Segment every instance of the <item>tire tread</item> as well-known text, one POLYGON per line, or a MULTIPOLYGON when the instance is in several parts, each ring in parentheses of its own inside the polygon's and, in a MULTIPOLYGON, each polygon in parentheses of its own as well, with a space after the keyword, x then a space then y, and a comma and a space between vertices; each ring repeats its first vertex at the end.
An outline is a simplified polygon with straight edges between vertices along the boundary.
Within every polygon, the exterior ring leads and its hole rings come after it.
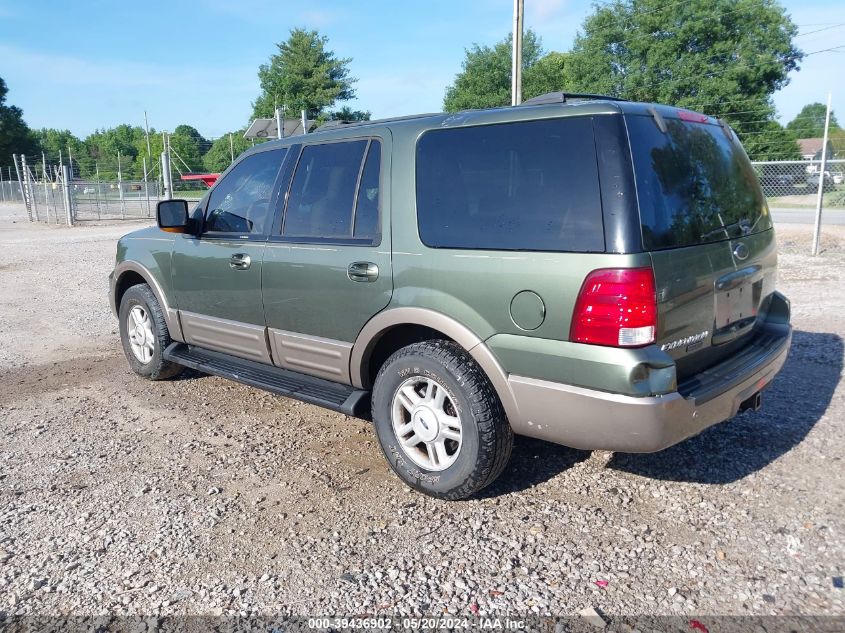
POLYGON ((454 500, 468 497, 492 483, 503 471, 510 458, 513 442, 513 432, 500 401, 489 379, 480 367, 462 347, 452 340, 434 339, 408 345, 395 352, 381 367, 376 379, 376 385, 391 365, 406 358, 421 356, 437 362, 457 381, 469 403, 472 417, 478 429, 479 441, 478 467, 460 486, 444 492, 433 491, 417 483, 405 480, 409 485, 427 494, 444 499, 454 500))

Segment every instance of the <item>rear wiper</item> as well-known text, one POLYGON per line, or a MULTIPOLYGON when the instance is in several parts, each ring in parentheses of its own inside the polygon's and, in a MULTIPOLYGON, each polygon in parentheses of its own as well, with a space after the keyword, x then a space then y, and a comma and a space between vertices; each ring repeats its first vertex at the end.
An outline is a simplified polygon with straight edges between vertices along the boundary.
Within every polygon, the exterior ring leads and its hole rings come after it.
POLYGON ((736 222, 721 226, 700 235, 700 239, 706 239, 720 232, 724 232, 729 239, 731 236, 728 229, 739 228, 742 230, 742 235, 746 235, 750 233, 750 229, 748 226, 748 220, 744 218, 736 222))

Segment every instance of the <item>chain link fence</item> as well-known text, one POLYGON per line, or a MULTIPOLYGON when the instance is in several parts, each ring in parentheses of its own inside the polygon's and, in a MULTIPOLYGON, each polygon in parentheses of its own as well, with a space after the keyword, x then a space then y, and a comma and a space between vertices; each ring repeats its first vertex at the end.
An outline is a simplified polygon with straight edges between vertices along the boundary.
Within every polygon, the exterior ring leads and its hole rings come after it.
MULTIPOLYGON (((14 156, 14 167, 0 167, 0 203, 23 203, 30 221, 58 224, 68 224, 96 220, 154 219, 157 202, 165 197, 165 186, 160 175, 160 164, 156 163, 140 173, 147 175, 145 179, 126 179, 122 176, 119 162, 115 171, 107 161, 81 166, 74 157, 51 161, 45 157, 14 156), (95 173, 95 178, 80 176, 95 173), (104 176, 113 176, 100 178, 101 169, 104 176)), ((171 196, 190 200, 199 199, 207 189, 201 180, 184 181, 168 179, 167 186, 172 188, 171 196)))
POLYGON ((159 182, 130 181, 108 182, 73 180, 71 184, 71 193, 73 213, 75 221, 111 219, 123 219, 154 218, 156 203, 162 198, 159 182))
MULTIPOLYGON (((95 220, 151 219, 155 217, 156 202, 164 198, 163 184, 151 168, 148 180, 98 179, 84 179, 72 176, 82 171, 75 165, 73 173, 67 165, 37 162, 16 157, 16 168, 8 167, 0 168, 0 202, 24 203, 31 221, 65 224, 95 220)), ((752 161, 770 208, 780 210, 816 208, 820 183, 822 187, 822 210, 845 210, 845 159, 828 159, 822 176, 820 160, 782 161, 752 161)), ((173 182, 173 197, 195 199, 201 197, 206 188, 201 182, 185 182, 177 180, 173 182)))
POLYGON ((822 183, 822 209, 845 209, 845 159, 831 159, 826 161, 824 175, 821 174, 821 160, 785 161, 766 161, 753 163, 770 208, 781 209, 817 208, 819 187, 822 183))

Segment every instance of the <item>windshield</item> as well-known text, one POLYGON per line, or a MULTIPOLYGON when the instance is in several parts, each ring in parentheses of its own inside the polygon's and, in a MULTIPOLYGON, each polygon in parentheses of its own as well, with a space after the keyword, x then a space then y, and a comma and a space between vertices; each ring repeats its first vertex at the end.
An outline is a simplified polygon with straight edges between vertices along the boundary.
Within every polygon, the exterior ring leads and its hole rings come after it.
POLYGON ((731 140, 721 126, 666 118, 667 133, 662 133, 651 116, 628 116, 627 120, 638 193, 644 249, 653 250, 693 245, 739 237, 771 228, 769 213, 756 175, 743 149, 735 139, 731 140))

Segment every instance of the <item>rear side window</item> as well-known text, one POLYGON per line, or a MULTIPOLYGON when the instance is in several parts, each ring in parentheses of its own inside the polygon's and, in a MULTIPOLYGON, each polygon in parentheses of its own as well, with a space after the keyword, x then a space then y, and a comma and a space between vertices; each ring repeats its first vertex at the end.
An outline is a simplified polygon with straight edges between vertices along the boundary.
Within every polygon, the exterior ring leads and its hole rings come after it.
POLYGON ((604 241, 598 171, 591 117, 566 118, 430 131, 421 136, 417 146, 416 183, 418 226, 423 243, 431 247, 474 249, 595 252, 604 250, 604 241))
POLYGON ((627 116, 627 120, 638 194, 644 249, 653 250, 687 246, 739 237, 771 228, 771 219, 756 175, 742 147, 718 125, 665 118, 667 133, 661 132, 651 116, 627 116))
POLYGON ((284 219, 283 235, 293 237, 322 238, 351 238, 353 229, 353 213, 356 200, 357 186, 365 151, 368 145, 366 140, 347 141, 305 146, 302 151, 292 182, 284 219))
POLYGON ((270 205, 276 179, 287 149, 278 149, 258 153, 247 156, 217 183, 210 195, 206 216, 205 231, 214 233, 263 234, 269 226, 273 212, 270 205))

